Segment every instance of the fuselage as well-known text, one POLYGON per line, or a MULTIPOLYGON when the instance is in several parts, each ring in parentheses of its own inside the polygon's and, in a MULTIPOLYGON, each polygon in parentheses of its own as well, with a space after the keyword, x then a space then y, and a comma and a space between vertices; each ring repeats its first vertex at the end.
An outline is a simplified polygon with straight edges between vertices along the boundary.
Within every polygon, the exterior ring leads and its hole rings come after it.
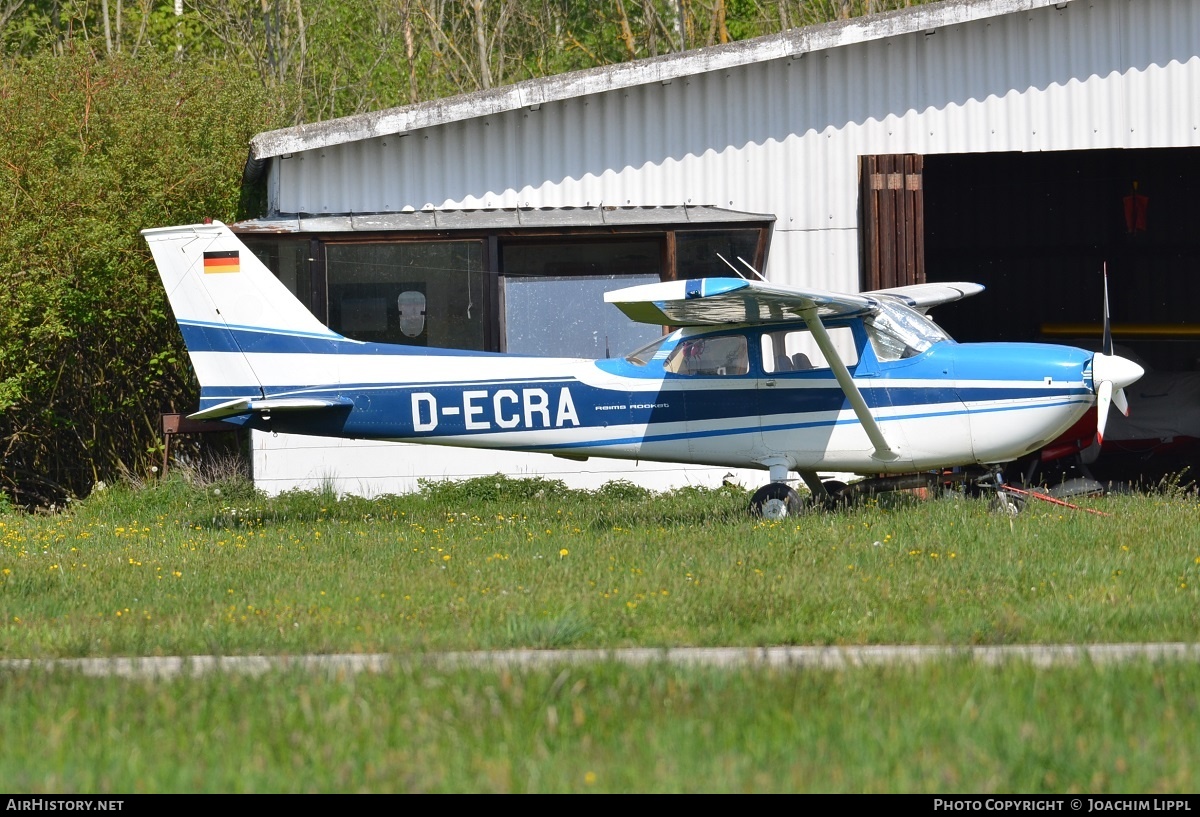
POLYGON ((339 336, 307 309, 225 225, 214 223, 144 231, 201 386, 200 419, 220 419, 269 431, 539 452, 575 458, 593 456, 768 469, 773 483, 796 470, 812 488, 815 471, 886 474, 1009 461, 1040 447, 1071 426, 1094 404, 1105 417, 1108 403, 1124 404, 1123 388, 1143 373, 1125 359, 1071 347, 1034 344, 957 344, 926 315, 930 308, 980 292, 973 283, 921 284, 858 294, 834 293, 741 278, 705 278, 663 281, 607 292, 604 299, 640 323, 683 327, 624 357, 597 361, 541 358, 366 343, 339 336))
POLYGON ((841 322, 848 369, 895 455, 881 459, 828 365, 785 369, 773 358, 767 338, 796 329, 796 324, 679 330, 639 355, 596 361, 430 350, 313 337, 298 348, 294 337, 250 331, 235 332, 237 350, 206 342, 199 327, 183 327, 202 384, 202 409, 239 397, 312 398, 338 404, 321 410, 279 411, 229 418, 256 428, 281 432, 542 452, 571 457, 596 456, 743 467, 785 462, 789 469, 878 474, 1010 461, 1045 444, 1077 421, 1095 402, 1090 375, 1091 352, 1066 346, 1003 343, 959 344, 943 336, 919 350, 883 351, 860 318, 841 322), (221 356, 242 354, 262 382, 249 390, 245 382, 220 382, 237 368, 222 364, 221 356), (739 349, 745 356, 706 368, 687 361, 701 344, 711 349, 739 349))

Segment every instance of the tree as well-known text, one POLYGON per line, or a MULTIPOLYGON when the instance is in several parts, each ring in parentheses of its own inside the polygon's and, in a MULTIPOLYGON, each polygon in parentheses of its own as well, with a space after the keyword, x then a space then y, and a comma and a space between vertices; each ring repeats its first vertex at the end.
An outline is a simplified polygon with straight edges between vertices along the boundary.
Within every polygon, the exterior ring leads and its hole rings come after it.
POLYGON ((8 226, 0 234, 0 486, 21 501, 38 504, 87 493, 98 479, 111 479, 123 469, 142 473, 155 458, 161 412, 194 408, 196 392, 180 339, 140 229, 188 222, 210 217, 232 220, 240 215, 240 175, 252 134, 279 125, 280 109, 252 74, 177 64, 168 56, 103 58, 103 41, 95 48, 0 63, 0 222, 8 226))

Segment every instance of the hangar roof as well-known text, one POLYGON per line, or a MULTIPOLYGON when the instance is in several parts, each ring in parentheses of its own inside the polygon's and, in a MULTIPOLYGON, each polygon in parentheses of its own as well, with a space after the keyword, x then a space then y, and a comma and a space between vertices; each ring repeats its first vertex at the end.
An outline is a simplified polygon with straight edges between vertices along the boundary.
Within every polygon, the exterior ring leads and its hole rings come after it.
POLYGON ((850 45, 1054 5, 1060 7, 1076 0, 946 0, 901 10, 784 31, 779 34, 546 77, 442 99, 260 133, 252 139, 246 175, 256 175, 264 160, 277 156, 430 127, 655 82, 669 83, 673 79, 850 45))

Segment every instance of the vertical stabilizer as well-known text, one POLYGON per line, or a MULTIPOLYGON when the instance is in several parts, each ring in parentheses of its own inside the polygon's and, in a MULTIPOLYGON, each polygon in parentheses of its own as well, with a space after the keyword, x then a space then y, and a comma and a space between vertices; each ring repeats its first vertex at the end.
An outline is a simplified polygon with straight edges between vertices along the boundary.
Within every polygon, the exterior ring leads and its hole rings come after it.
POLYGON ((225 224, 215 223, 143 230, 142 235, 147 240, 201 386, 201 410, 235 399, 264 397, 270 384, 261 360, 262 354, 311 351, 314 346, 342 339, 313 316, 232 232, 225 224))

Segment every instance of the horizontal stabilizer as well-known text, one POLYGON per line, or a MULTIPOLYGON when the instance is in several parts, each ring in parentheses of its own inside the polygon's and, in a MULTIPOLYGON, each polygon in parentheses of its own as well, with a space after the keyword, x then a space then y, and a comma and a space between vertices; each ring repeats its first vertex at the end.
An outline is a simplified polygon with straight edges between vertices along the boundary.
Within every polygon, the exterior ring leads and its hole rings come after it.
POLYGON ((247 414, 277 411, 308 411, 350 406, 354 403, 349 398, 325 399, 301 398, 239 398, 189 415, 187 419, 198 420, 213 420, 247 414))

